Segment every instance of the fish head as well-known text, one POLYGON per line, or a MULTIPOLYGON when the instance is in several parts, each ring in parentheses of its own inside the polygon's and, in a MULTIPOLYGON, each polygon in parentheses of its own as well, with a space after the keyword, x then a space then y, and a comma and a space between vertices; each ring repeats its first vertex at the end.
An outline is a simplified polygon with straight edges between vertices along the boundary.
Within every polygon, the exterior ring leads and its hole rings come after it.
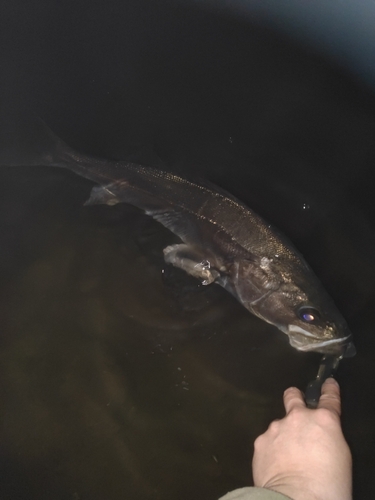
POLYGON ((311 351, 343 357, 351 357, 356 353, 349 328, 345 320, 333 302, 318 281, 313 280, 313 287, 310 280, 308 286, 299 286, 294 282, 284 283, 276 290, 266 296, 264 300, 257 304, 253 311, 258 316, 273 324, 288 335, 290 344, 298 350, 306 352, 311 351))
POLYGON ((303 351, 312 351, 342 357, 350 357, 355 356, 356 352, 352 339, 352 335, 345 321, 335 321, 332 317, 332 315, 322 316, 318 313, 319 309, 306 304, 302 304, 296 311, 298 318, 287 325, 287 333, 289 337, 290 344, 297 349, 303 351))

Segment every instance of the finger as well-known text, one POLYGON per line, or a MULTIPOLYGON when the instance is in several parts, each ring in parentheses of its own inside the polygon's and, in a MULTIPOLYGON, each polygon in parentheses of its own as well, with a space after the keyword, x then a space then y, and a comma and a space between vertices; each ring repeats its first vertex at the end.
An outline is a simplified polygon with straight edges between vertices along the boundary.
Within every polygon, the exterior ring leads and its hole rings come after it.
POLYGON ((341 406, 340 389, 338 384, 334 378, 328 378, 322 386, 321 395, 320 400, 319 398, 318 408, 324 408, 337 413, 339 417, 341 414, 341 406))
POLYGON ((289 414, 291 410, 295 409, 296 408, 306 408, 306 406, 302 392, 298 389, 294 387, 292 387, 287 389, 284 393, 284 404, 286 412, 286 414, 289 414))

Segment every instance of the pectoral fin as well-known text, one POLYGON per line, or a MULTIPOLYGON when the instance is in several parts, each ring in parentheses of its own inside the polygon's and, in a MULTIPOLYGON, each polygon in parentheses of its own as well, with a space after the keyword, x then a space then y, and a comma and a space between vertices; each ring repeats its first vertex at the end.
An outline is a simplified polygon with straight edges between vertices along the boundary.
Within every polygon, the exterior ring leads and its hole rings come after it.
POLYGON ((212 267, 210 261, 197 251, 185 244, 177 244, 166 247, 164 250, 164 258, 166 262, 185 271, 192 276, 201 280, 203 285, 208 285, 215 281, 220 275, 218 271, 212 267))
POLYGON ((120 202, 115 193, 111 189, 111 184, 107 185, 108 186, 93 187, 90 194, 90 198, 85 202, 85 206, 89 205, 104 204, 110 205, 114 205, 120 202))

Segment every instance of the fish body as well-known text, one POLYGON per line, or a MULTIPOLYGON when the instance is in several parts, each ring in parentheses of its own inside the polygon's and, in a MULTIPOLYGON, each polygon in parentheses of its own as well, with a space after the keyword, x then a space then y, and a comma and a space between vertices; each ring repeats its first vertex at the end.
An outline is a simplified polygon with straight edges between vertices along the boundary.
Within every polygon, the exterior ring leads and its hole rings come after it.
POLYGON ((86 156, 76 152, 50 132, 55 145, 48 154, 43 155, 42 164, 66 168, 96 183, 86 204, 106 204, 129 203, 143 210, 179 237, 182 243, 164 248, 164 260, 201 280, 203 284, 217 283, 231 293, 249 311, 265 321, 274 325, 287 335, 292 346, 301 351, 314 351, 337 356, 352 356, 355 352, 347 324, 330 297, 304 259, 288 240, 247 206, 225 191, 205 181, 192 181, 169 172, 124 161, 113 161, 86 156))

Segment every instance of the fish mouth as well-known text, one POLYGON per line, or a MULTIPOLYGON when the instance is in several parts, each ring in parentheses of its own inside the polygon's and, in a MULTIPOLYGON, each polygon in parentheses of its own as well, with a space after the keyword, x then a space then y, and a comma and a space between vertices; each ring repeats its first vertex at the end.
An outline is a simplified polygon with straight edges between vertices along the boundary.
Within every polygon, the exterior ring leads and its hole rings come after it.
POLYGON ((314 351, 329 354, 337 354, 343 357, 351 357, 356 354, 356 350, 352 340, 352 335, 350 334, 345 337, 323 340, 319 338, 299 327, 294 325, 289 325, 288 333, 289 335, 289 341, 292 346, 298 350, 305 352, 314 351))

